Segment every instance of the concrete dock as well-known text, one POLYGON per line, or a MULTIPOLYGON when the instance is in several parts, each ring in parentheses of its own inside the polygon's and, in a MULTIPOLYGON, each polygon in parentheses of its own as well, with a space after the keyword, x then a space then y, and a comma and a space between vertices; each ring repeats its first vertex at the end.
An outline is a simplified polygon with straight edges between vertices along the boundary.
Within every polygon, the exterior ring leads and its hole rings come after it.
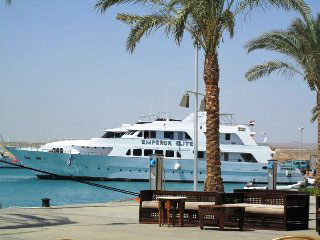
POLYGON ((16 208, 0 209, 0 240, 33 240, 38 239, 51 240, 81 240, 124 239, 129 240, 137 239, 142 240, 146 239, 150 240, 177 239, 192 239, 237 240, 241 239, 256 240, 273 239, 286 236, 309 236, 316 239, 320 239, 315 229, 315 198, 311 196, 309 230, 299 231, 282 231, 256 230, 246 229, 243 231, 227 227, 224 231, 220 231, 216 228, 207 228, 201 231, 199 227, 160 227, 156 224, 138 224, 138 214, 139 208, 138 203, 132 201, 85 205, 42 208, 16 208))

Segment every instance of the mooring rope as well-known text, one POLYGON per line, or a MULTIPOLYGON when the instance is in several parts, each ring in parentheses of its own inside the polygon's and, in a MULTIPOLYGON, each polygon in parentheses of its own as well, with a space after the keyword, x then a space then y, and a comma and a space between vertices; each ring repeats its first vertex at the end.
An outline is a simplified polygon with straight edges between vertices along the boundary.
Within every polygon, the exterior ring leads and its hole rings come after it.
MULTIPOLYGON (((69 180, 85 184, 113 191, 122 193, 139 197, 139 193, 134 192, 122 189, 112 187, 95 183, 83 180, 78 179, 74 176, 70 175, 69 177, 68 175, 68 180, 69 180)), ((0 159, 0 163, 1 162, 15 166, 42 173, 49 175, 50 175, 57 178, 61 178, 62 176, 45 171, 28 167, 22 165, 9 162, 5 161, 0 159)))

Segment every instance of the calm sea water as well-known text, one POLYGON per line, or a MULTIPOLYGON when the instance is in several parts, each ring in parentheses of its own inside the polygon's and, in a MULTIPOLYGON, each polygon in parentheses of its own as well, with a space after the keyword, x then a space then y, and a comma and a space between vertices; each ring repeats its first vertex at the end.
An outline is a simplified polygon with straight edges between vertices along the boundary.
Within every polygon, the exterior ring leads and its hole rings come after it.
MULTIPOLYGON (((42 180, 37 178, 34 173, 28 170, 18 169, 10 169, 0 168, 0 202, 3 208, 14 207, 36 207, 41 206, 41 198, 50 198, 52 206, 77 204, 102 203, 117 200, 124 200, 129 198, 133 198, 133 196, 115 192, 75 182, 67 180, 42 180)), ((149 182, 98 182, 97 183, 112 187, 128 190, 134 192, 149 188, 149 182)), ((193 183, 166 183, 165 188, 168 190, 193 190, 193 183)), ((236 188, 243 188, 245 184, 225 184, 225 192, 231 192, 236 188)), ((199 189, 203 190, 203 184, 199 184, 199 189)))

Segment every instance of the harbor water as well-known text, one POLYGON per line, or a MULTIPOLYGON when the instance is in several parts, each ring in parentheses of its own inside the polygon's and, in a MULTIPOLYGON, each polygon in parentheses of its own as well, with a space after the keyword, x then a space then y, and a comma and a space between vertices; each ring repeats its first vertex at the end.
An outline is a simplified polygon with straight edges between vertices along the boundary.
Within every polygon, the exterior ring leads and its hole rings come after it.
MULTIPOLYGON (((103 203, 113 201, 125 200, 133 197, 133 196, 99 188, 68 180, 46 180, 38 179, 32 171, 21 169, 16 169, 0 168, 0 202, 3 208, 16 207, 37 207, 41 206, 41 198, 50 198, 51 200, 50 204, 53 206, 80 204, 103 203)), ((149 182, 96 182, 100 184, 139 193, 140 190, 149 189, 149 182)), ((165 186, 166 190, 193 190, 193 183, 166 183, 165 186)), ((245 184, 228 184, 224 184, 225 192, 232 192, 233 189, 239 188, 243 188, 245 184)), ((203 190, 203 184, 199 183, 199 190, 203 190)))

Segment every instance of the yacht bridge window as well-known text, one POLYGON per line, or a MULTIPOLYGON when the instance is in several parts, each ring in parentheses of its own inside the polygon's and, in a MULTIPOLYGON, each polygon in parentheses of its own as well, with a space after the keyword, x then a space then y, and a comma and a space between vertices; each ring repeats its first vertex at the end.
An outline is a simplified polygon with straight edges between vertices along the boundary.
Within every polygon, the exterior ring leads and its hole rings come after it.
POLYGON ((144 131, 144 139, 155 138, 156 138, 156 131, 144 131))
POLYGON ((165 131, 164 134, 164 138, 167 139, 174 139, 174 132, 170 131, 165 131))
POLYGON ((107 132, 100 138, 121 138, 125 133, 123 132, 107 132))

